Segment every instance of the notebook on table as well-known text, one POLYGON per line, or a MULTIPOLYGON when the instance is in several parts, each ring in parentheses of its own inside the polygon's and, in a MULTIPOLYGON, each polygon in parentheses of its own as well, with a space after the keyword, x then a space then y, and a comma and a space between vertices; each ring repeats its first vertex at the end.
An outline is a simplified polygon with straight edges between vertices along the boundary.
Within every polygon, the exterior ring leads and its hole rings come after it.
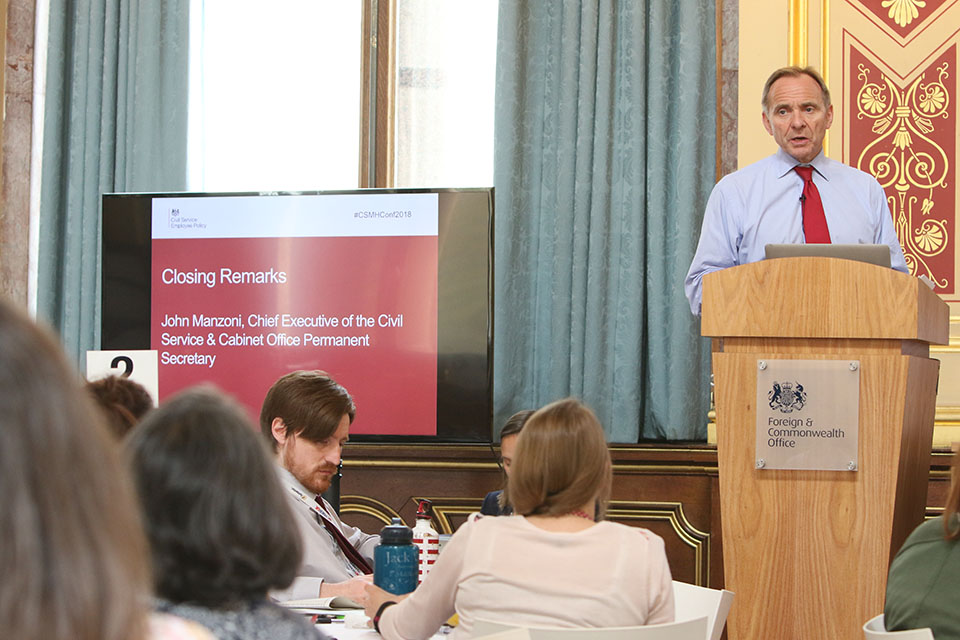
POLYGON ((364 609, 363 605, 345 596, 335 596, 331 597, 302 599, 296 600, 289 600, 277 602, 282 606, 304 612, 310 612, 351 609, 364 609))

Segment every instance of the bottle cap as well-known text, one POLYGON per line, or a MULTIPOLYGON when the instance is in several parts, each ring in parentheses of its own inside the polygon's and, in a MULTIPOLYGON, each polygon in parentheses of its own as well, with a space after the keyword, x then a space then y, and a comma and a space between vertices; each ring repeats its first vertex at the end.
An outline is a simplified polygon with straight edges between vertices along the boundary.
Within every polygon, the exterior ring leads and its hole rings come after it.
POLYGON ((418 508, 416 514, 417 518, 430 518, 431 516, 432 502, 428 499, 418 499, 418 508))
POLYGON ((399 517, 394 517, 390 525, 383 527, 381 531, 381 544, 392 545, 396 545, 411 544, 413 536, 411 529, 406 526, 399 517))

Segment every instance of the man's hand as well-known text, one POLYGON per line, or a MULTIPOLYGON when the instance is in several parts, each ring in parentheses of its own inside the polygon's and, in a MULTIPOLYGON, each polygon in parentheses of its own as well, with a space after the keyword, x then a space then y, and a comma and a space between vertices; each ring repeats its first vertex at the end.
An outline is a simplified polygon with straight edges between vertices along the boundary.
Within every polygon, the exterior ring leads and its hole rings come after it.
POLYGON ((372 582, 372 575, 361 575, 339 583, 331 583, 324 581, 321 586, 319 597, 324 597, 345 596, 353 600, 362 605, 366 605, 367 597, 367 593, 364 588, 372 582))

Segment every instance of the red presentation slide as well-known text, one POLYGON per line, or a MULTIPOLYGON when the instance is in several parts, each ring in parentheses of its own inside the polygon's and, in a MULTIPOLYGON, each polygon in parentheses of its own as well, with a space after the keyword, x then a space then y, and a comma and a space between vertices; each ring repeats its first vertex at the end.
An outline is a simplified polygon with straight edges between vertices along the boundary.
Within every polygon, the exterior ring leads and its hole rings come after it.
MULTIPOLYGON (((436 435, 437 387, 437 236, 433 235, 350 237, 205 237, 156 238, 152 242, 152 293, 151 348, 158 350, 160 399, 193 385, 210 381, 242 402, 256 421, 265 392, 280 375, 299 369, 323 369, 349 390, 357 405, 357 415, 351 434, 436 435)), ((173 208, 166 219, 175 221, 184 214, 173 208)))

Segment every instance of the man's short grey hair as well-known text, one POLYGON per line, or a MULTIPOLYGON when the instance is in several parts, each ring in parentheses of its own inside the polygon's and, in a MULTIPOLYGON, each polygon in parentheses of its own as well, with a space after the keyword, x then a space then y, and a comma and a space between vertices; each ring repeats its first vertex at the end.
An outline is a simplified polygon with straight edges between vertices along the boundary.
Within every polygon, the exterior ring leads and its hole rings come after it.
POLYGON ((764 111, 768 113, 770 106, 768 103, 769 93, 772 86, 779 79, 785 77, 799 77, 805 75, 810 77, 816 81, 821 90, 825 110, 831 106, 830 92, 820 74, 812 67, 787 66, 776 70, 768 77, 763 88, 762 97, 762 106, 764 111))

